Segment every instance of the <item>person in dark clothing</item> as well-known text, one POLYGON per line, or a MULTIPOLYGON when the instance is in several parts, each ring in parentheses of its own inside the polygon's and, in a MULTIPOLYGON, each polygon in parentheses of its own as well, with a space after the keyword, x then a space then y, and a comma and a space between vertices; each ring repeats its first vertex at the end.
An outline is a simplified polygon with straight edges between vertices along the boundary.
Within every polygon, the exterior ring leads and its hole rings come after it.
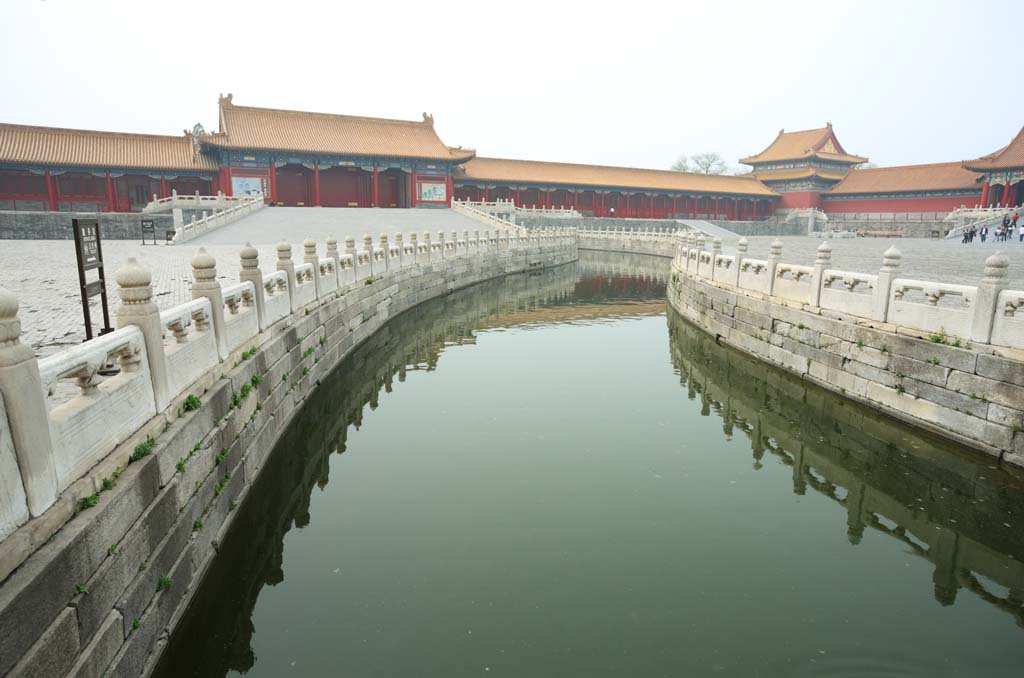
POLYGON ((982 243, 986 242, 987 237, 988 233, 988 226, 982 226, 978 233, 980 237, 982 243))

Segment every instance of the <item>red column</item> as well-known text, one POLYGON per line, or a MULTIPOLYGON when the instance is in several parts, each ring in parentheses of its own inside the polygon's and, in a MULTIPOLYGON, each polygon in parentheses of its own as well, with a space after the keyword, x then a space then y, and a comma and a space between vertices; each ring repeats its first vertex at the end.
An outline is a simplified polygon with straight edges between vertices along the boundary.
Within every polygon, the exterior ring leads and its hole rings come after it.
POLYGON ((988 203, 989 196, 990 190, 990 185, 987 181, 983 186, 982 194, 981 199, 981 206, 986 207, 988 203))
POLYGON ((379 169, 375 167, 373 168, 372 183, 372 207, 379 207, 379 169))
POLYGON ((714 218, 717 220, 719 216, 719 198, 715 197, 717 198, 714 198, 714 205, 713 210, 714 218))
POLYGON ((314 194, 313 198, 314 206, 320 206, 320 188, 319 167, 319 163, 314 163, 314 194))
POLYGON ((550 209, 551 205, 550 198, 550 190, 545 190, 545 207, 546 209, 550 209))
POLYGON ((417 201, 417 195, 416 191, 417 187, 417 177, 415 169, 412 169, 410 176, 410 183, 411 187, 410 192, 410 207, 416 207, 417 201))
POLYGON ((269 176, 270 196, 268 196, 270 202, 276 204, 277 200, 277 189, 276 166, 276 162, 272 159, 270 163, 269 172, 269 176))
POLYGON ((1018 184, 1011 185, 1007 184, 1007 192, 1008 196, 1007 205, 1008 207, 1012 207, 1016 205, 1018 184))
POLYGON ((230 167, 223 167, 221 170, 221 190, 225 196, 232 196, 232 187, 230 177, 230 167))
MULTIPOLYGON (((112 180, 109 172, 107 172, 105 176, 105 180, 108 205, 108 212, 115 212, 115 204, 112 180)), ((162 179, 162 185, 163 183, 163 177, 162 179)))
POLYGON ((514 204, 519 207, 522 207, 522 203, 520 189, 516 189, 515 194, 515 200, 514 204))
POLYGON ((595 192, 595 197, 597 198, 598 206, 599 211, 595 209, 595 216, 601 217, 605 216, 604 209, 604 193, 599 193, 595 192))
POLYGON ((166 176, 161 176, 160 181, 160 198, 166 198, 170 195, 166 178, 166 176))
POLYGON ((49 207, 49 211, 57 211, 57 203, 55 191, 55 182, 48 169, 45 173, 45 177, 49 207))
POLYGON ((451 207, 453 197, 454 187, 453 177, 450 174, 446 176, 446 199, 447 207, 451 207))

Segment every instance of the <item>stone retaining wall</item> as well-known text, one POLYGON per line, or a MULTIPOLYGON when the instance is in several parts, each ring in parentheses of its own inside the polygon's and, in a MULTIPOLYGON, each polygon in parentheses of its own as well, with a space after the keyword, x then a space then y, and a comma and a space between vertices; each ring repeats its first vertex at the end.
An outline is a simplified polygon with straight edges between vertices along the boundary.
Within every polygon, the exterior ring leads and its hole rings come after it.
MULTIPOLYGON (((673 265, 668 289, 669 303, 683 316, 724 343, 842 395, 868 405, 888 415, 982 451, 1011 464, 1024 466, 1024 350, 946 336, 945 331, 922 331, 895 324, 903 316, 882 308, 883 321, 868 320, 851 306, 853 312, 823 308, 825 301, 810 303, 794 299, 815 290, 832 272, 825 268, 827 245, 819 249, 819 261, 814 268, 780 263, 776 256, 767 262, 703 251, 701 246, 683 241, 673 265), (750 289, 768 284, 770 291, 750 289), (806 290, 793 292, 802 283, 806 290)), ((876 286, 874 300, 884 300, 902 313, 902 289, 914 289, 915 281, 894 280, 900 254, 893 251, 878 277, 835 271, 850 282, 849 289, 827 293, 850 295, 850 305, 856 295, 865 303, 873 297, 849 292, 862 282, 876 286)), ((1002 299, 1019 295, 994 286, 1005 261, 992 261, 980 287, 954 290, 970 298, 977 308, 1001 314, 993 299, 985 296, 986 285, 1002 299)), ((941 310, 924 303, 919 310, 952 320, 953 309, 941 310)), ((941 298, 941 285, 922 282, 921 286, 941 298)), ((1021 337, 1012 334, 1008 343, 1016 345, 1021 337)))
POLYGON ((588 250, 639 254, 670 258, 674 257, 677 240, 670 234, 656 233, 642 234, 625 231, 603 235, 591 235, 580 233, 577 238, 579 250, 588 250))
MULTIPOLYGON (((206 327, 192 330, 214 354, 214 367, 171 399, 170 405, 122 442, 82 478, 66 488, 51 507, 18 528, 0 544, 0 676, 138 676, 152 671, 167 635, 180 618, 229 527, 238 504, 245 500, 272 447, 307 397, 353 348, 373 336, 390 318, 426 300, 508 273, 543 269, 577 260, 576 240, 569 235, 494 239, 487 236, 412 248, 374 247, 342 257, 337 272, 328 259, 319 261, 319 272, 307 264, 289 269, 290 253, 279 274, 267 276, 268 289, 310 286, 314 275, 317 293, 313 300, 238 345, 217 362, 215 337, 236 320, 209 318, 209 290, 184 310, 206 327), (356 277, 330 291, 325 278, 343 274, 347 259, 356 277), (393 251, 396 263, 406 250, 418 259, 381 269, 393 251)), ((198 289, 215 278, 215 267, 207 254, 194 258, 198 289)), ((145 287, 134 268, 118 278, 119 284, 145 287)), ((165 319, 179 339, 189 333, 173 313, 165 319)), ((19 413, 8 408, 0 423, 14 423, 19 413)), ((1 317, 0 330, 11 332, 11 321, 1 317)), ((137 375, 139 370, 123 362, 125 375, 137 375)), ((3 298, 0 311, 11 312, 9 299, 3 298)), ((271 297, 266 298, 266 314, 271 313, 271 297)), ((316 245, 307 240, 307 255, 316 245)))
POLYGON ((0 239, 27 239, 32 240, 73 239, 71 226, 73 218, 95 218, 99 220, 102 238, 113 239, 141 240, 142 236, 140 221, 143 217, 153 219, 156 225, 156 236, 159 243, 164 241, 165 231, 174 229, 171 213, 159 214, 89 212, 45 212, 14 210, 0 211, 0 239))

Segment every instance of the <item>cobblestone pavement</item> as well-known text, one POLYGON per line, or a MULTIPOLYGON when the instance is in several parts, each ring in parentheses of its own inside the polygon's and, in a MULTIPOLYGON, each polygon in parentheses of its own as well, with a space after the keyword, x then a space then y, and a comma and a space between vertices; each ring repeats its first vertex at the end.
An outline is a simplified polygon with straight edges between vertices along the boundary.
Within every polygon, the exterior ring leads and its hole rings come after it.
MULTIPOLYGON (((108 240, 103 243, 112 323, 118 302, 114 277, 118 268, 133 255, 152 272, 158 306, 166 308, 191 299, 191 258, 199 246, 205 247, 218 261, 218 278, 228 285, 238 280, 240 248, 248 239, 260 250, 260 266, 266 272, 275 270, 276 254, 274 243, 283 239, 293 243, 293 260, 302 262, 301 240, 311 236, 316 240, 323 255, 327 235, 335 235, 341 244, 348 233, 360 239, 365 231, 376 237, 381 233, 480 230, 480 223, 448 210, 364 210, 348 209, 270 208, 184 245, 141 246, 138 242, 108 240)), ((46 355, 84 340, 84 333, 73 241, 22 241, 0 240, 0 285, 14 292, 21 304, 22 341, 32 346, 38 355, 46 355)), ((833 248, 833 268, 867 272, 878 270, 884 250, 894 243, 903 253, 901 272, 903 276, 974 285, 982 275, 984 259, 998 249, 1010 256, 1010 285, 1016 289, 1024 289, 1024 244, 1015 242, 962 245, 958 243, 917 239, 849 239, 829 241, 833 248)), ((805 237, 783 237, 783 261, 811 265, 821 240, 805 237)), ((772 237, 751 237, 749 255, 761 258, 767 257, 772 237)), ((99 328, 102 319, 97 301, 92 307, 94 327, 99 328)))

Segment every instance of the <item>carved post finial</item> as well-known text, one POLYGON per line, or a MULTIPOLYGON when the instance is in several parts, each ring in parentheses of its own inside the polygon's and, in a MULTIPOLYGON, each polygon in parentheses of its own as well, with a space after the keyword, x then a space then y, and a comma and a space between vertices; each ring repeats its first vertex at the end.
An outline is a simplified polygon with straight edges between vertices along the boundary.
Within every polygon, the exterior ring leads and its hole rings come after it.
POLYGON ((886 272, 897 271, 901 265, 902 255, 898 249, 893 245, 888 248, 883 254, 883 263, 881 271, 886 272))
POLYGON ((216 262, 213 256, 208 253, 204 248, 200 248, 191 260, 195 282, 206 284, 216 279, 216 262))
POLYGON ((115 273, 115 279, 118 285, 118 294, 124 305, 136 305, 148 303, 152 298, 152 276, 148 269, 141 266, 134 257, 130 257, 122 267, 115 273))
POLYGON ((817 249, 816 259, 815 263, 827 265, 830 262, 832 253, 832 246, 827 242, 822 242, 817 249))
POLYGON ((258 251, 250 242, 246 242, 240 252, 240 262, 242 270, 248 270, 258 268, 259 262, 259 255, 258 251))
POLYGON ((21 324, 18 315, 19 303, 15 295, 5 288, 0 287, 0 346, 12 346, 19 343, 21 324))
POLYGON ((749 243, 746 237, 741 237, 737 243, 737 252, 745 254, 748 250, 749 243))

